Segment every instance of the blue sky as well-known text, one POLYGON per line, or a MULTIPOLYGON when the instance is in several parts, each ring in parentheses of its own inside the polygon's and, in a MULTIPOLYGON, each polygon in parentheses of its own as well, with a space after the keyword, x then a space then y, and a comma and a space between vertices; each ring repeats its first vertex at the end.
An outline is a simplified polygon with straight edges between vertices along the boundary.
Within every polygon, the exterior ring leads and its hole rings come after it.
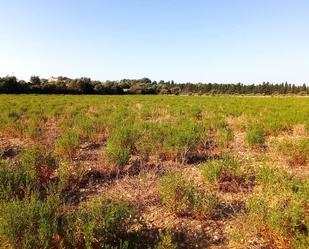
POLYGON ((278 82, 287 81, 294 83, 309 83, 309 0, 169 0, 0 0, 0 76, 13 75, 27 80, 31 75, 39 75, 45 77, 61 75, 71 77, 87 76, 99 80, 116 80, 124 78, 133 78, 148 77, 154 80, 173 80, 177 82, 231 82, 258 83, 264 81, 278 82))

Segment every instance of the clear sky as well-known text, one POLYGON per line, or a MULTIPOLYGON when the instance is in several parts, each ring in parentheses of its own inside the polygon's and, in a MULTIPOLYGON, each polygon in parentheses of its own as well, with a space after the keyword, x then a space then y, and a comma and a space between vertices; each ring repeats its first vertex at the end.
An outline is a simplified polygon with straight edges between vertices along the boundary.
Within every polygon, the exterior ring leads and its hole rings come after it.
POLYGON ((124 78, 133 78, 148 77, 154 80, 173 80, 177 82, 231 82, 258 83, 264 81, 278 82, 287 81, 294 83, 309 83, 309 0, 304 0, 0 0, 0 76, 11 75, 28 80, 31 75, 38 75, 42 77, 59 76, 77 77, 86 76, 99 80, 116 80, 124 78))

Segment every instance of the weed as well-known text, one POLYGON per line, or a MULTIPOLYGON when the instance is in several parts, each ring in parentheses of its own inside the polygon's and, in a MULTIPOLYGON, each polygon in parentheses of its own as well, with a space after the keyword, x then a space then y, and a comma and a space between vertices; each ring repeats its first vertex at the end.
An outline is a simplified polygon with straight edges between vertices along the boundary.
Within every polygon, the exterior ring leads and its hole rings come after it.
POLYGON ((33 196, 29 201, 14 200, 6 203, 1 203, 0 226, 0 235, 14 248, 51 248, 53 237, 57 230, 58 221, 55 215, 55 207, 57 203, 42 202, 38 198, 33 196))
POLYGON ((227 148, 232 141, 234 141, 234 134, 232 130, 233 129, 227 128, 222 128, 218 130, 216 140, 216 144, 221 148, 227 148))
POLYGON ((172 234, 168 233, 164 234, 162 233, 160 236, 160 242, 156 245, 155 249, 177 249, 177 246, 173 243, 173 239, 172 234))
POLYGON ((217 197, 213 195, 200 190, 197 190, 190 184, 185 180, 183 175, 179 172, 172 172, 165 176, 160 179, 160 193, 163 203, 170 209, 177 214, 181 215, 186 214, 202 217, 211 214, 214 210, 217 204, 217 197))
POLYGON ((106 156, 109 161, 118 165, 122 167, 127 164, 131 155, 135 149, 135 142, 137 138, 138 135, 135 129, 131 127, 120 126, 115 129, 112 135, 108 138, 106 147, 104 150, 106 156))
POLYGON ((58 139, 55 143, 55 149, 56 153, 60 156, 64 156, 68 158, 72 158, 72 157, 80 142, 80 139, 78 133, 73 129, 69 129, 63 134, 61 138, 58 139))
POLYGON ((253 127, 255 128, 250 129, 247 134, 246 137, 246 141, 249 145, 254 146, 259 146, 264 144, 265 142, 265 135, 263 129, 262 129, 258 127, 253 127))
POLYGON ((81 209, 78 215, 78 225, 85 238, 85 242, 86 248, 92 248, 95 244, 99 245, 103 243, 110 242, 114 241, 120 234, 125 232, 133 213, 127 204, 123 202, 118 202, 109 200, 105 198, 101 198, 101 199, 90 202, 86 207, 81 209))
POLYGON ((278 147, 278 151, 282 153, 284 155, 288 157, 288 164, 292 166, 303 165, 305 165, 309 160, 309 139, 305 138, 306 139, 302 139, 294 141, 285 141, 279 144, 278 147))

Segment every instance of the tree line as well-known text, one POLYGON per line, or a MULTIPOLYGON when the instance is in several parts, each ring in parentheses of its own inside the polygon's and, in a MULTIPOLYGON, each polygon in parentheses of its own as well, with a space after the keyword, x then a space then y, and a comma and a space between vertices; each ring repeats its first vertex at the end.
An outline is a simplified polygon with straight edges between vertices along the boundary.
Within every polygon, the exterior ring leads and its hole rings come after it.
POLYGON ((201 83, 176 83, 173 81, 153 81, 148 78, 136 79, 123 79, 119 81, 98 81, 85 77, 76 79, 72 79, 65 77, 52 77, 48 79, 42 79, 37 76, 32 76, 29 81, 19 80, 14 76, 0 77, 0 93, 23 94, 27 93, 44 94, 103 94, 159 94, 184 95, 202 95, 206 94, 210 95, 223 94, 243 94, 274 95, 296 94, 303 95, 309 94, 309 86, 304 85, 297 85, 288 83, 274 84, 268 82, 264 82, 261 84, 251 84, 249 85, 240 83, 236 84, 201 83))

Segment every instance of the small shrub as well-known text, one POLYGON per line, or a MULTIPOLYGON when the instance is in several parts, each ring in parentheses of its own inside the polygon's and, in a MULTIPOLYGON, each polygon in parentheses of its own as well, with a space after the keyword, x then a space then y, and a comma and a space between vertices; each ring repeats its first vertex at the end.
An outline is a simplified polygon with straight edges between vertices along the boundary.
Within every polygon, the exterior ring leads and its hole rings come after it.
POLYGON ((229 145, 234 139, 234 135, 233 131, 229 128, 221 128, 220 130, 219 128, 216 139, 216 143, 219 147, 223 148, 227 148, 229 145))
POLYGON ((309 245, 308 228, 309 230, 309 218, 307 209, 308 199, 308 184, 307 180, 294 177, 287 172, 268 166, 264 166, 257 170, 257 184, 261 185, 262 188, 258 188, 250 198, 246 201, 246 208, 248 217, 253 226, 259 229, 265 230, 265 228, 279 241, 283 241, 292 245, 298 245, 292 248, 307 248, 309 245))
POLYGON ((299 139, 301 140, 291 141, 285 141, 279 144, 278 147, 279 152, 288 157, 288 164, 292 166, 303 165, 305 165, 309 160, 309 139, 299 139))
POLYGON ((131 154, 131 152, 129 148, 123 148, 113 145, 109 144, 105 149, 105 154, 109 160, 111 162, 115 163, 120 166, 122 167, 126 165, 128 162, 130 158, 131 154))
POLYGON ((0 201, 8 201, 14 199, 20 199, 24 197, 28 191, 34 187, 36 180, 35 169, 25 167, 25 165, 21 165, 15 168, 11 167, 8 163, 1 162, 0 165, 0 201))
POLYGON ((265 142, 265 135, 263 129, 259 128, 251 128, 253 129, 249 130, 246 136, 246 141, 249 145, 254 146, 263 145, 265 142))
POLYGON ((240 165, 237 159, 230 157, 225 157, 224 159, 220 160, 213 160, 201 165, 200 169, 202 174, 206 181, 212 184, 218 181, 222 175, 224 173, 228 175, 237 176, 243 175, 242 174, 240 167, 240 165))
POLYGON ((42 202, 35 197, 31 197, 30 201, 24 201, 16 200, 0 204, 1 208, 0 221, 0 231, 1 237, 5 239, 13 248, 38 248, 36 249, 45 248, 50 248, 52 245, 53 235, 57 233, 58 219, 55 215, 55 207, 58 203, 54 203, 42 202))
POLYGON ((103 199, 96 200, 90 203, 85 207, 81 209, 78 215, 78 225, 85 238, 85 242, 86 248, 93 248, 94 245, 98 245, 110 242, 112 242, 125 232, 130 222, 130 218, 132 217, 133 213, 127 204, 123 202, 112 201, 105 198, 101 198, 103 199))
POLYGON ((158 244, 156 245, 155 249, 177 249, 177 247, 173 242, 172 234, 168 233, 166 234, 161 234, 160 236, 160 240, 158 244))
POLYGON ((31 195, 32 192, 36 192, 42 194, 43 197, 51 186, 52 182, 52 178, 55 171, 58 167, 58 163, 52 155, 51 153, 44 151, 38 147, 32 147, 26 149, 19 155, 14 163, 8 162, 0 162, 0 200, 8 201, 17 199, 21 200, 28 195, 31 195))
POLYGON ((168 150, 174 151, 176 155, 176 159, 180 159, 182 163, 185 163, 190 153, 199 143, 203 134, 203 130, 201 126, 193 121, 180 119, 174 126, 166 125, 164 131, 165 135, 163 145, 164 148, 168 150))
POLYGON ((263 165, 263 166, 257 169, 256 174, 256 179, 258 184, 261 184, 265 186, 268 186, 274 183, 275 177, 275 168, 268 165, 263 165))
POLYGON ((69 129, 64 133, 62 137, 57 140, 55 144, 56 148, 55 149, 57 154, 61 156, 63 155, 64 156, 70 158, 72 157, 75 151, 80 143, 80 139, 78 133, 73 129, 69 129))
POLYGON ((107 142, 106 148, 104 149, 105 155, 109 161, 116 164, 120 166, 123 166, 127 164, 132 153, 135 149, 135 142, 137 139, 138 134, 137 133, 135 129, 131 127, 120 126, 115 129, 112 134, 109 138, 107 142))
POLYGON ((252 173, 248 170, 245 171, 240 168, 240 164, 238 160, 230 157, 227 157, 222 160, 215 161, 211 161, 205 164, 202 164, 200 168, 201 173, 208 184, 217 188, 221 191, 226 192, 231 192, 236 193, 240 191, 247 191, 252 190, 254 183, 254 178, 252 173))
POLYGON ((208 163, 204 163, 206 164, 201 165, 201 172, 206 181, 210 183, 215 183, 217 180, 222 171, 224 166, 223 167, 222 161, 211 161, 208 163))
POLYGON ((38 122, 32 122, 27 126, 26 135, 29 137, 34 140, 39 140, 42 134, 42 128, 40 123, 38 122))
POLYGON ((190 184, 185 180, 183 175, 179 172, 173 172, 165 176, 160 179, 160 193, 163 203, 170 209, 177 214, 181 215, 185 214, 189 214, 195 216, 206 216, 212 213, 217 204, 217 197, 200 190, 197 190, 190 184))

